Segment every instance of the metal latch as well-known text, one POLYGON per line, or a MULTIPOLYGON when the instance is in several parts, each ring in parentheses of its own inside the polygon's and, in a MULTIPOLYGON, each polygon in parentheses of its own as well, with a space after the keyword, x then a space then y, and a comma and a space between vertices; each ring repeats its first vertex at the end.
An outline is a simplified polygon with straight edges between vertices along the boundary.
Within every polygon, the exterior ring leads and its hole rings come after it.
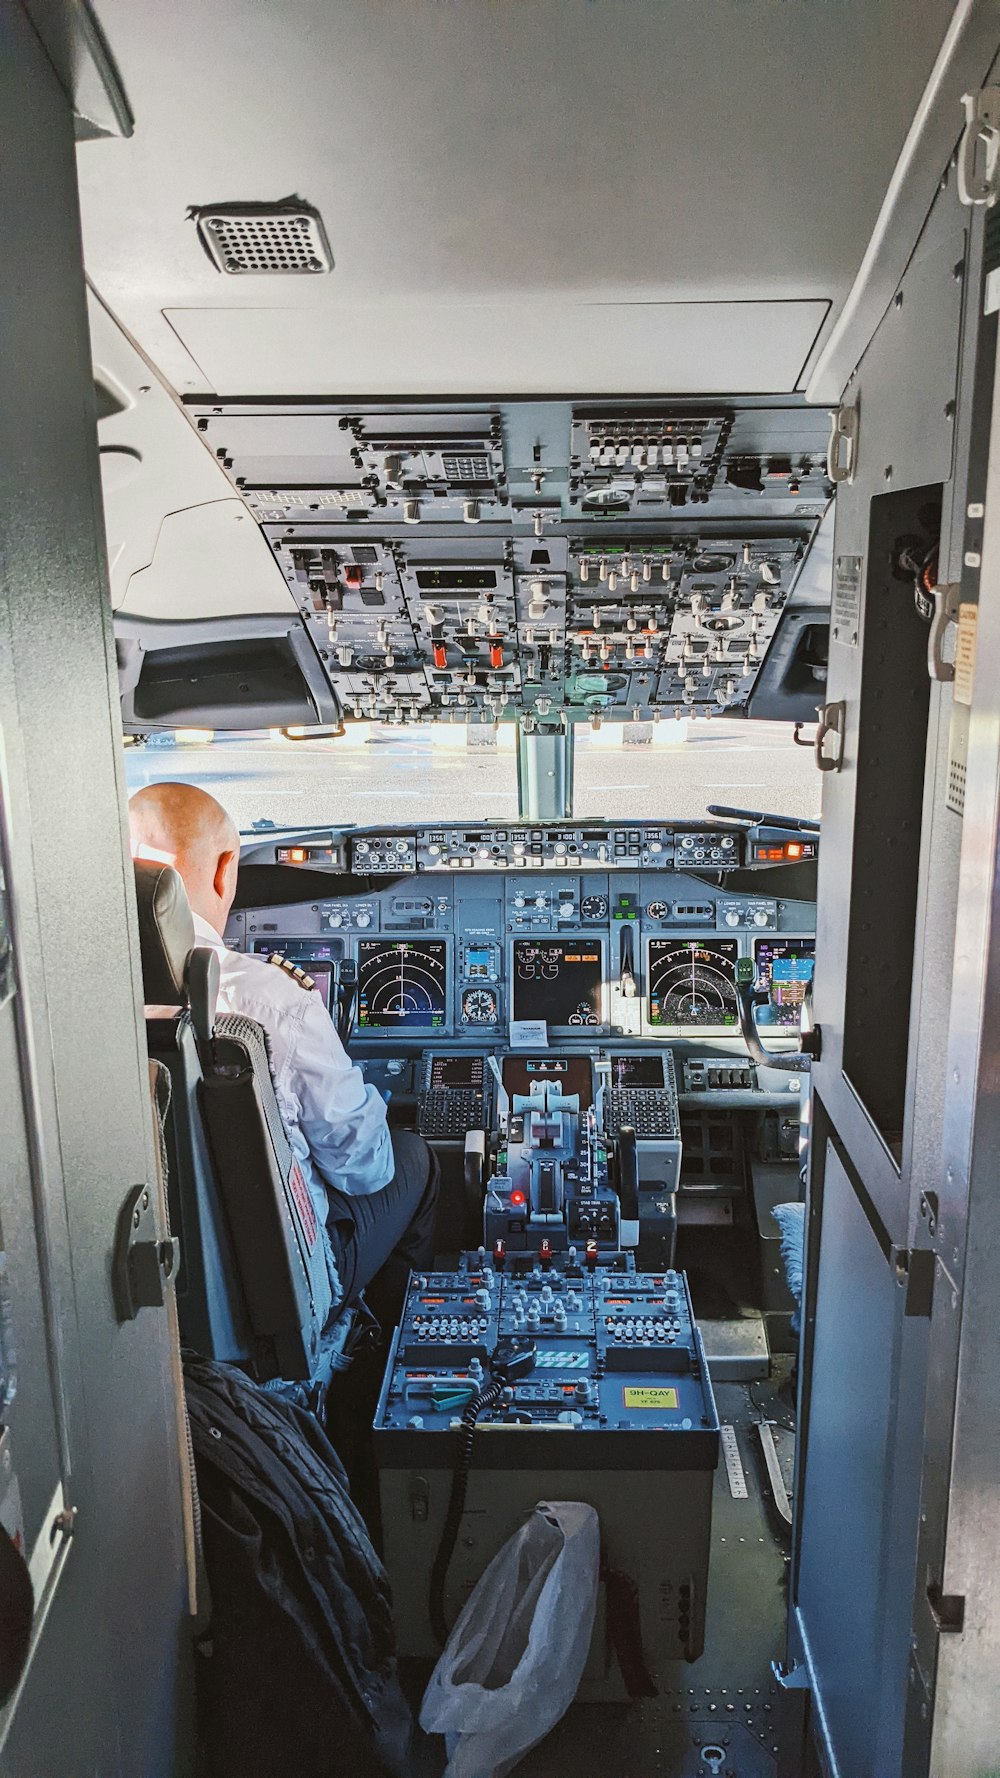
POLYGON ((843 765, 846 727, 846 702, 840 701, 822 706, 818 713, 818 726, 814 743, 817 768, 822 772, 839 771, 843 765), (828 743, 833 743, 833 752, 828 751, 828 743))
POLYGON ((998 176, 1000 169, 1000 85, 987 85, 976 93, 963 95, 966 122, 958 154, 958 191, 961 202, 969 207, 992 206, 1000 191, 998 176))
POLYGON ((828 478, 834 483, 853 482, 857 467, 860 417, 859 405, 855 402, 851 405, 844 405, 833 413, 828 451, 828 478))
POLYGON ((112 1279, 115 1308, 119 1321, 134 1319, 142 1307, 163 1307, 169 1282, 178 1269, 180 1250, 177 1238, 163 1238, 158 1232, 151 1187, 139 1185, 130 1189, 119 1215, 112 1264, 112 1279))
POLYGON ((928 672, 932 680, 945 683, 953 681, 955 677, 955 660, 945 658, 944 645, 951 627, 958 624, 961 593, 960 583, 942 583, 931 589, 933 608, 928 639, 928 672))

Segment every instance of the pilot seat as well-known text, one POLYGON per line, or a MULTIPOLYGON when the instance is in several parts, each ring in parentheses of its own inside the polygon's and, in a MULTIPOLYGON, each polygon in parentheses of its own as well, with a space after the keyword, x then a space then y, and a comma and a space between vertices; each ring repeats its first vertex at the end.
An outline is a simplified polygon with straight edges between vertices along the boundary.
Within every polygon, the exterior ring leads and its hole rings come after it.
POLYGON ((238 1364, 260 1384, 290 1392, 319 1410, 333 1372, 346 1368, 356 1310, 334 1314, 325 1235, 282 1123, 270 1071, 266 1035, 261 1025, 240 1015, 216 1014, 220 963, 212 948, 196 946, 193 920, 182 878, 170 865, 136 860, 135 875, 149 1056, 168 1069, 172 1095, 164 1130, 169 1167, 168 1197, 173 1233, 181 1239, 177 1299, 182 1342, 202 1356, 238 1364))

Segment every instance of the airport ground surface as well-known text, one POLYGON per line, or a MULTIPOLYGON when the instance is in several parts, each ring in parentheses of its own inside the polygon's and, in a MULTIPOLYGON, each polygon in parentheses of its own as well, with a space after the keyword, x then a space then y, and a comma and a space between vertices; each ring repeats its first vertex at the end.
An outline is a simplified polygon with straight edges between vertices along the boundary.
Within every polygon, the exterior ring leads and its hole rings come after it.
MULTIPOLYGON (((488 731, 445 728, 392 730, 362 724, 339 740, 292 742, 259 736, 218 740, 209 745, 158 741, 126 750, 128 790, 169 777, 195 782, 220 797, 243 829, 262 817, 282 825, 341 823, 406 825, 436 819, 517 819, 516 773, 512 731, 501 732, 499 746, 483 745, 488 731)), ((821 780, 809 749, 795 746, 789 725, 720 721, 634 726, 626 741, 618 724, 594 733, 585 727, 577 730, 574 808, 581 817, 701 819, 708 803, 727 803, 808 817, 818 816, 821 780)))

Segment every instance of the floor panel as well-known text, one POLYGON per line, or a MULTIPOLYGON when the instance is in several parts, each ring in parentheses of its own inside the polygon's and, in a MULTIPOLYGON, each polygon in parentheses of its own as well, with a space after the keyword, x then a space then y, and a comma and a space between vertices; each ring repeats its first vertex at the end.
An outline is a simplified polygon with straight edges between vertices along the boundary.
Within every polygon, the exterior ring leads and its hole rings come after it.
MULTIPOLYGON (((789 1487, 794 1438, 788 1430, 787 1361, 775 1360, 775 1377, 752 1386, 732 1383, 715 1387, 721 1421, 734 1427, 747 1486, 747 1499, 733 1497, 724 1463, 715 1478, 712 1554, 705 1653, 692 1665, 678 1665, 661 1696, 629 1706, 577 1705, 516 1769, 519 1778, 691 1778, 775 1778, 779 1698, 769 1663, 783 1652, 789 1537, 772 1505, 755 1423, 763 1411, 776 1427, 775 1440, 789 1487)), ((424 1749, 421 1775, 440 1772, 442 1760, 433 1743, 424 1749)), ((408 1677, 418 1699, 422 1676, 412 1671, 408 1677)))

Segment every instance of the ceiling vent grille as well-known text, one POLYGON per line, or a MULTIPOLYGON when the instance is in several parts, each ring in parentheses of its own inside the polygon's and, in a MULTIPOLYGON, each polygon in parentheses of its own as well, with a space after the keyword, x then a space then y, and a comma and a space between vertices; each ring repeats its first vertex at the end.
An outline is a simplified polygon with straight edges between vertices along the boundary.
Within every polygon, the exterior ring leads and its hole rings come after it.
POLYGON ((192 212, 203 244, 216 269, 227 275, 307 275, 330 272, 334 261, 320 214, 307 205, 238 205, 209 206, 192 212))

